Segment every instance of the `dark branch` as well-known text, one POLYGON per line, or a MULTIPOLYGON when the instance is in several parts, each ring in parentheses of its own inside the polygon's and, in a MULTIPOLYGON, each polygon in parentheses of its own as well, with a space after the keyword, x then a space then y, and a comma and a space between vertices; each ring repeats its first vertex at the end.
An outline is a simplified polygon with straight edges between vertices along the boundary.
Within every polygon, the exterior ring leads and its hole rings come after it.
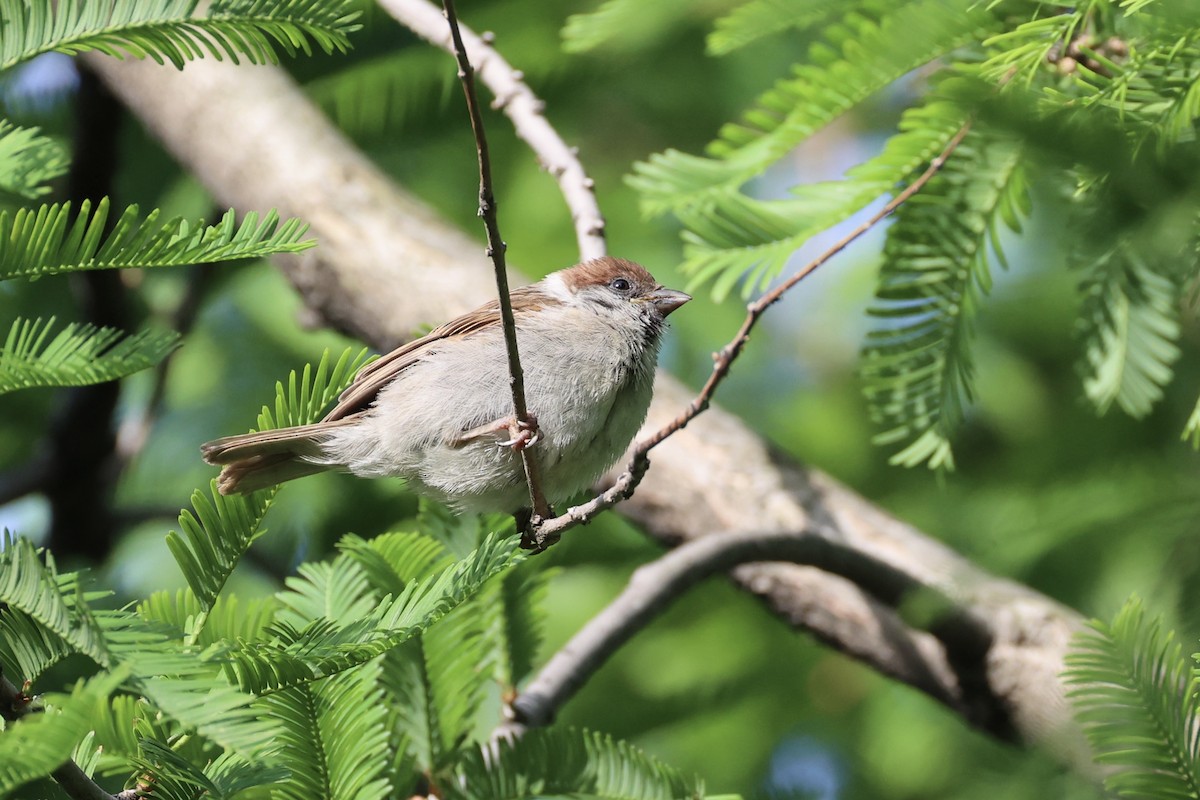
MULTIPOLYGON (((880 601, 874 610, 881 623, 901 639, 912 631, 896 612, 902 601, 919 592, 937 608, 926 626, 951 651, 971 656, 950 661, 975 662, 988 648, 992 638, 987 622, 971 614, 952 599, 894 567, 812 531, 719 535, 696 538, 635 571, 624 591, 556 653, 508 708, 509 721, 498 729, 497 736, 519 735, 525 728, 550 724, 559 710, 611 655, 684 593, 705 578, 751 562, 778 561, 811 566, 849 580, 880 601)), ((964 697, 962 681, 923 658, 912 643, 895 648, 898 655, 891 665, 894 674, 984 727, 1000 728, 996 719, 971 718, 980 705, 964 697)))
MULTIPOLYGON (((114 418, 121 390, 118 381, 68 389, 61 395, 65 400, 52 423, 46 447, 50 455, 50 471, 41 487, 51 507, 51 525, 47 545, 58 557, 83 556, 96 562, 105 559, 116 544, 117 530, 112 511, 114 489, 121 465, 117 456, 114 418)), ((94 202, 112 194, 119 149, 118 135, 124 109, 109 90, 89 68, 80 69, 81 84, 76 100, 76 125, 67 194, 76 209, 85 198, 94 202)), ((134 315, 120 273, 102 269, 69 276, 84 318, 95 325, 131 329, 134 315)))
MULTIPOLYGON (((517 426, 530 429, 533 425, 526 403, 523 371, 520 363, 515 323, 510 299, 505 258, 505 245, 500 234, 491 172, 489 152, 479 105, 474 86, 474 70, 468 58, 459 29, 452 0, 443 0, 445 15, 450 29, 459 70, 458 75, 463 87, 477 149, 480 177, 479 200, 479 216, 483 219, 487 235, 489 256, 493 262, 509 366, 512 396, 517 426)), ((550 510, 541 488, 540 474, 535 453, 529 446, 519 448, 528 486, 533 516, 529 523, 536 529, 537 523, 549 517, 550 510)))

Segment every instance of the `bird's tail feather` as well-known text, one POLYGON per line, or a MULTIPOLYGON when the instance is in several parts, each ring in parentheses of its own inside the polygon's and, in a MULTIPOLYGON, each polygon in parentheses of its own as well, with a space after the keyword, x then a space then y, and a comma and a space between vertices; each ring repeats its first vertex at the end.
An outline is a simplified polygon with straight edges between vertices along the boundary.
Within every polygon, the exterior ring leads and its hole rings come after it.
POLYGON ((201 452, 205 462, 223 467, 218 479, 218 489, 221 494, 244 494, 298 478, 335 468, 335 464, 313 463, 325 453, 320 444, 332 429, 351 423, 351 418, 334 421, 226 437, 202 445, 201 452))

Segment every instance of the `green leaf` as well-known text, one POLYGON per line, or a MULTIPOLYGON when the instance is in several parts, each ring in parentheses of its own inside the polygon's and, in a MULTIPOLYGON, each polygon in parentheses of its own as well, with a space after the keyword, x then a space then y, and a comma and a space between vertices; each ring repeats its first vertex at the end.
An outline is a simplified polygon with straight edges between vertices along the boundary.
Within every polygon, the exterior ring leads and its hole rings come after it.
POLYGON ((110 698, 108 705, 91 720, 96 744, 105 751, 100 768, 103 773, 126 772, 132 769, 132 760, 141 753, 143 740, 166 741, 169 735, 167 730, 172 724, 171 720, 162 716, 146 698, 129 694, 119 694, 110 698))
POLYGON ((243 639, 253 641, 262 638, 280 606, 275 598, 267 597, 244 600, 229 594, 220 595, 212 607, 206 611, 191 589, 181 589, 175 592, 161 591, 151 595, 137 606, 136 613, 139 618, 169 625, 177 632, 180 639, 193 639, 196 645, 203 647, 225 640, 243 639), (203 628, 197 631, 197 622, 202 622, 203 628))
POLYGON ((0 549, 0 603, 25 614, 44 629, 68 644, 72 649, 88 656, 101 666, 111 666, 112 662, 107 643, 92 614, 84 601, 77 573, 59 574, 52 556, 46 552, 44 562, 37 548, 26 539, 15 539, 5 531, 0 549))
POLYGON ((444 568, 454 560, 443 544, 436 539, 422 526, 422 533, 402 532, 390 532, 365 540, 352 534, 343 537, 338 544, 338 548, 357 563, 368 577, 372 586, 381 594, 398 595, 410 581, 423 579, 444 568))
POLYGON ((214 0, 204 13, 197 13, 198 0, 143 0, 136 2, 85 0, 60 0, 56 3, 34 0, 0 0, 0 19, 5 20, 5 35, 0 38, 0 71, 51 50, 72 55, 92 50, 118 57, 153 58, 158 64, 168 60, 181 69, 185 62, 206 56, 230 58, 236 64, 242 57, 253 63, 277 63, 277 47, 289 55, 312 52, 310 41, 327 53, 348 49, 347 35, 357 29, 350 3, 325 0, 279 0, 270 3, 253 0, 214 0))
POLYGON ((45 695, 42 699, 46 707, 45 712, 28 714, 15 722, 7 723, 0 735, 0 796, 4 796, 26 782, 48 775, 69 759, 91 730, 91 721, 101 705, 125 677, 123 671, 102 673, 84 682, 80 681, 69 695, 45 695))
POLYGON ((326 620, 343 626, 362 619, 378 606, 383 593, 376 591, 363 568, 350 557, 341 555, 329 563, 311 562, 300 566, 299 575, 285 579, 287 590, 275 596, 281 608, 276 618, 277 622, 300 630, 317 620, 326 620))
POLYGON ((487 677, 495 672, 495 663, 500 651, 484 636, 487 617, 481 598, 476 597, 452 610, 423 633, 421 639, 426 674, 432 700, 436 706, 437 731, 440 736, 439 753, 454 754, 475 734, 478 713, 489 685, 487 677))
POLYGON ((65 148, 57 142, 40 134, 38 128, 22 128, 0 119, 0 199, 7 195, 14 200, 33 200, 48 193, 50 189, 45 183, 64 174, 70 162, 65 148))
POLYGON ((454 778, 441 782, 447 800, 516 800, 523 798, 566 795, 623 800, 671 800, 675 798, 701 798, 703 793, 700 783, 653 759, 630 745, 603 734, 571 729, 540 729, 530 731, 515 741, 499 741, 490 746, 469 752, 455 769, 454 778))
POLYGON ((1101 414, 1115 402, 1131 416, 1141 417, 1149 413, 1173 375, 1172 366, 1181 353, 1176 343, 1180 333, 1178 302, 1180 287, 1174 279, 1152 268, 1132 246, 1120 246, 1100 257, 1086 267, 1090 274, 1084 285, 1085 299, 1083 314, 1087 368, 1084 391, 1101 414))
POLYGON ((1071 688, 1069 694, 1099 763, 1117 768, 1105 778, 1106 787, 1120 796, 1158 800, 1164 798, 1194 798, 1200 796, 1200 703, 1195 672, 1190 669, 1172 632, 1163 636, 1160 619, 1147 620, 1139 598, 1131 598, 1109 625, 1095 620, 1088 631, 1079 635, 1067 660, 1066 681, 1071 688))
POLYGON ((642 50, 660 43, 665 34, 681 24, 690 20, 705 7, 701 0, 658 0, 648 3, 637 0, 606 0, 596 11, 585 14, 575 14, 568 17, 562 32, 564 51, 573 53, 588 52, 602 47, 626 52, 642 50))
POLYGON ((983 43, 993 55, 982 65, 984 74, 996 81, 1003 81, 1016 85, 1029 85, 1042 73, 1047 70, 1051 53, 1071 42, 1088 19, 1087 9, 1080 5, 1073 8, 1059 7, 1020 23, 1010 29, 986 39, 983 43))
POLYGON ((414 768, 428 775, 443 758, 441 728, 437 715, 437 705, 432 692, 422 640, 418 637, 414 637, 387 653, 383 658, 381 680, 389 702, 389 728, 397 739, 403 742, 414 768))
POLYGON ((302 800, 319 797, 331 800, 370 800, 387 796, 391 788, 384 775, 391 743, 385 726, 386 710, 378 681, 380 668, 375 662, 311 685, 294 686, 264 698, 264 706, 281 724, 279 762, 291 765, 291 775, 275 788, 281 797, 302 800))
POLYGON ((36 681, 47 669, 73 653, 77 650, 63 638, 38 622, 34 618, 13 606, 0 610, 0 667, 5 675, 18 676, 23 680, 36 681))
MULTIPOLYGON (((167 535, 167 542, 193 592, 205 609, 210 609, 241 557, 252 542, 263 533, 261 523, 279 487, 275 487, 246 496, 222 496, 213 481, 208 496, 197 490, 192 497, 193 512, 184 510, 179 517, 182 534, 173 531, 167 535)), ((367 360, 367 350, 362 350, 354 357, 352 349, 346 349, 331 368, 329 351, 325 352, 314 373, 311 364, 305 366, 301 383, 297 386, 297 372, 291 371, 287 390, 278 383, 274 412, 265 406, 258 420, 258 430, 312 423, 319 419, 323 410, 345 389, 357 371, 367 360)))
POLYGON ((184 730, 197 732, 215 744, 251 761, 271 757, 277 748, 275 739, 280 725, 256 705, 254 696, 228 683, 224 676, 229 660, 226 647, 219 646, 202 652, 177 646, 171 651, 126 654, 124 662, 132 668, 138 688, 155 707, 181 724, 184 730))
POLYGON ((147 330, 128 336, 115 329, 75 324, 69 324, 50 339, 54 320, 31 320, 18 318, 13 324, 0 352, 0 394, 24 388, 58 386, 79 386, 115 380, 155 365, 167 356, 180 342, 177 333, 147 330))
POLYGON ((721 300, 738 280, 742 280, 745 297, 765 286, 783 271, 792 255, 813 236, 839 224, 883 195, 892 194, 916 177, 945 147, 966 121, 966 111, 945 96, 962 82, 956 75, 949 73, 940 78, 923 105, 905 111, 896 134, 890 138, 879 155, 848 170, 843 180, 813 183, 795 187, 789 200, 756 200, 736 191, 722 197, 709 207, 676 212, 685 225, 685 260, 680 269, 693 276, 689 286, 693 288, 711 279, 714 299, 721 300))
POLYGON ((299 630, 281 621, 275 625, 276 641, 259 643, 241 642, 229 653, 239 682, 245 691, 266 694, 291 686, 303 684, 356 667, 396 647, 429 628, 433 623, 478 593, 490 578, 522 559, 515 538, 492 536, 472 554, 423 580, 410 582, 399 596, 379 604, 362 618, 343 625, 322 616, 299 630))
POLYGON ((938 174, 898 210, 888 236, 872 315, 878 319, 864 350, 862 370, 873 419, 885 427, 875 440, 885 444, 902 443, 906 446, 891 459, 908 467, 924 463, 934 469, 954 466, 948 438, 959 422, 972 391, 971 336, 982 297, 990 289, 989 246, 996 247, 996 225, 1013 225, 1029 210, 1021 146, 1013 139, 975 125, 938 174))
POLYGON ((1184 427, 1183 433, 1181 438, 1185 441, 1190 440, 1193 448, 1200 450, 1200 400, 1198 400, 1184 427))
POLYGON ((216 226, 207 226, 178 217, 159 223, 160 211, 154 210, 144 219, 138 219, 138 206, 128 206, 105 237, 110 202, 105 197, 93 209, 89 200, 81 202, 78 214, 73 214, 69 203, 44 205, 34 210, 0 210, 0 280, 24 277, 30 278, 83 270, 121 268, 148 268, 241 260, 274 254, 299 252, 313 246, 314 241, 302 239, 308 227, 292 219, 280 225, 278 215, 272 211, 261 220, 254 211, 246 214, 240 225, 231 209, 216 226))
POLYGON ((807 62, 794 68, 794 74, 777 82, 738 123, 727 124, 708 148, 708 158, 671 150, 636 164, 628 182, 639 191, 643 213, 651 216, 669 212, 704 211, 727 200, 739 187, 790 152, 795 146, 855 106, 919 66, 980 37, 982 32, 995 26, 995 17, 980 4, 967 0, 881 0, 851 11, 829 27, 810 50, 807 62))
POLYGON ((168 533, 166 541, 192 591, 205 609, 211 608, 244 553, 254 541, 265 532, 261 523, 279 487, 248 495, 226 496, 218 493, 217 484, 213 479, 207 495, 198 490, 191 497, 192 511, 184 510, 180 512, 179 523, 182 534, 172 531, 168 533))
POLYGON ((496 599, 484 599, 484 606, 491 610, 493 629, 488 636, 498 642, 501 654, 497 661, 497 678, 503 690, 515 692, 518 683, 531 672, 544 638, 546 614, 544 604, 550 581, 557 571, 545 568, 536 560, 530 560, 507 572, 492 588, 496 599))
POLYGON ((166 744, 155 739, 142 739, 140 743, 139 752, 130 762, 140 773, 150 776, 153 786, 153 798, 165 800, 231 800, 248 789, 278 785, 289 776, 288 770, 278 766, 268 766, 247 761, 236 754, 224 753, 201 769, 194 761, 183 757, 166 744))
POLYGON ((429 47, 412 47, 356 61, 305 84, 303 89, 340 128, 353 138, 373 140, 382 138, 413 123, 421 114, 431 111, 457 82, 454 71, 446 69, 445 54, 429 47))
POLYGON ((826 22, 832 15, 851 11, 858 3, 850 2, 835 5, 821 0, 750 0, 716 21, 712 32, 707 39, 707 49, 710 55, 723 55, 756 42, 765 37, 792 29, 803 29, 826 22))
POLYGON ((472 551, 491 533, 513 533, 516 525, 509 514, 467 515, 456 514, 443 505, 421 497, 418 506, 417 528, 421 533, 432 537, 443 544, 450 553, 460 558, 472 551))

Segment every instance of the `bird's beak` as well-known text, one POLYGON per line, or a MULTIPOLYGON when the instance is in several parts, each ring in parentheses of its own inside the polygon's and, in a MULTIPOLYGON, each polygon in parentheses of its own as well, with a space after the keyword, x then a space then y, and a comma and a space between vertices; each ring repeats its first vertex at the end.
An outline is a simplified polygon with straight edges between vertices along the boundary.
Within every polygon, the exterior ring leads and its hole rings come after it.
POLYGON ((649 294, 648 298, 664 317, 680 307, 693 298, 685 293, 663 287, 659 287, 649 294))

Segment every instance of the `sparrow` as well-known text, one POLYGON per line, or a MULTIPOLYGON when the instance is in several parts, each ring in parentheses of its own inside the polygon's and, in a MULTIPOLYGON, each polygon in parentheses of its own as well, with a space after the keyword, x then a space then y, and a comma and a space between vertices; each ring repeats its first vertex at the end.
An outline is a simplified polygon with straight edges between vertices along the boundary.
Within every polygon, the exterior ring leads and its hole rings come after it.
POLYGON ((462 513, 528 512, 529 496, 519 448, 535 446, 545 494, 551 504, 565 501, 593 484, 624 452, 645 419, 652 394, 657 357, 668 314, 692 299, 688 294, 663 287, 642 266, 625 259, 603 256, 551 274, 540 281, 510 292, 529 411, 536 421, 535 430, 521 429, 514 421, 509 369, 498 301, 492 301, 363 366, 324 419, 314 424, 226 437, 202 445, 202 456, 208 463, 222 467, 217 486, 221 494, 243 494, 323 471, 339 470, 363 477, 401 476, 412 490, 462 513))

